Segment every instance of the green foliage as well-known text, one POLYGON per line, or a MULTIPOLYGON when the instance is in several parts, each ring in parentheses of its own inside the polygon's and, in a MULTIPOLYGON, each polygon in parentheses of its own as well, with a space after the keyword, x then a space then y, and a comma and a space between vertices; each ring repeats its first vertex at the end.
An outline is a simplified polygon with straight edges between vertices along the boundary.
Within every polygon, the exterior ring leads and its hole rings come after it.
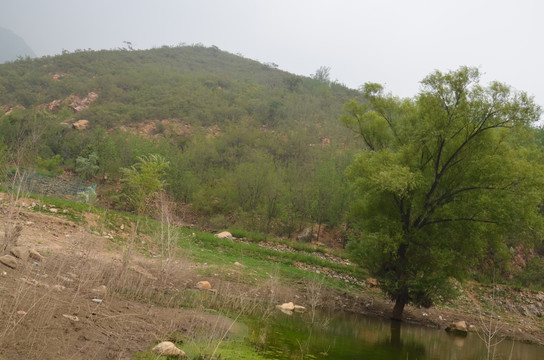
POLYGON ((64 173, 63 172, 63 170, 59 168, 63 161, 60 155, 57 154, 52 157, 48 159, 42 159, 39 155, 36 159, 36 164, 37 168, 43 171, 47 174, 52 174, 56 175, 64 173))
POLYGON ((136 163, 129 168, 120 169, 124 175, 123 180, 128 196, 130 203, 135 210, 137 214, 141 215, 145 214, 149 207, 152 200, 164 189, 166 184, 164 180, 169 166, 169 164, 161 155, 155 154, 149 154, 151 155, 138 157, 136 163))
POLYGON ((93 177, 97 173, 99 169, 98 162, 98 156, 95 151, 87 156, 89 157, 85 157, 79 156, 76 160, 76 170, 75 168, 77 174, 84 179, 89 179, 93 177))
MULTIPOLYGON (((543 167, 538 160, 540 155, 528 139, 533 132, 530 126, 539 119, 540 110, 525 93, 514 93, 505 85, 494 83, 487 87, 480 87, 478 70, 470 68, 463 68, 446 74, 435 72, 423 80, 424 90, 414 99, 400 99, 384 94, 381 87, 369 83, 364 89, 365 102, 358 104, 352 101, 346 104, 342 121, 360 136, 366 146, 348 170, 355 197, 351 213, 351 224, 362 233, 349 244, 355 258, 362 262, 379 281, 381 286, 396 302, 394 316, 400 316, 405 303, 411 302, 417 305, 429 305, 438 297, 449 293, 449 276, 460 277, 472 266, 491 253, 490 249, 504 248, 504 243, 513 243, 537 238, 543 224, 538 209, 542 199, 542 184, 543 167)), ((490 261, 504 261, 499 256, 490 261)))

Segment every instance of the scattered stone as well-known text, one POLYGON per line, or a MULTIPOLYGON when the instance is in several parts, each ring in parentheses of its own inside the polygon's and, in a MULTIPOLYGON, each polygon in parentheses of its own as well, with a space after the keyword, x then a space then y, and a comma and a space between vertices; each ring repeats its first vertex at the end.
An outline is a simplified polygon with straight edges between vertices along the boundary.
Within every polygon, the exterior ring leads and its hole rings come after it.
POLYGON ((54 208, 49 208, 49 211, 52 213, 58 213, 58 209, 54 208))
POLYGON ((18 315, 25 315, 28 313, 22 310, 20 310, 16 312, 18 315))
POLYGON ((460 321, 453 323, 449 326, 445 330, 450 333, 455 335, 466 336, 468 332, 467 327, 467 325, 465 321, 460 321))
POLYGON ((244 268, 245 266, 242 264, 238 262, 235 262, 234 265, 240 267, 244 268))
POLYGON ((222 239, 234 239, 234 238, 230 232, 226 231, 220 233, 215 235, 215 237, 222 239))
POLYGON ((99 304, 104 300, 96 298, 95 299, 94 297, 91 301, 99 304))
POLYGON ((211 290, 212 286, 211 286, 210 282, 206 281, 200 281, 196 284, 196 288, 200 290, 211 290))
POLYGON ((78 317, 73 315, 63 314, 63 318, 64 317, 70 320, 75 322, 79 321, 79 318, 78 317))
POLYGON ((162 342, 152 348, 152 351, 162 356, 166 356, 182 358, 186 356, 185 352, 178 348, 171 342, 165 341, 167 342, 162 342))
POLYGON ((1 273, 4 277, 5 275, 6 277, 7 273, 6 271, 2 271, 1 273))
POLYGON ((366 283, 368 287, 372 288, 373 287, 377 287, 378 285, 378 283, 376 279, 374 278, 370 278, 370 277, 366 279, 366 283))
POLYGON ((294 311, 296 312, 303 313, 307 311, 307 309, 303 306, 299 305, 295 305, 294 307, 294 311))
POLYGON ((0 263, 1 263, 10 268, 15 269, 17 266, 17 260, 14 256, 10 255, 2 255, 4 256, 0 256, 0 263))
POLYGON ((27 260, 29 256, 29 249, 22 246, 17 246, 10 249, 10 253, 17 258, 21 259, 21 260, 25 261, 27 260))
POLYGON ((37 251, 36 250, 31 248, 31 249, 28 250, 28 253, 29 257, 35 260, 39 261, 43 261, 44 257, 37 251))
POLYGON ((66 289, 65 286, 58 284, 56 285, 54 285, 53 288, 55 291, 59 291, 60 292, 65 290, 66 289))

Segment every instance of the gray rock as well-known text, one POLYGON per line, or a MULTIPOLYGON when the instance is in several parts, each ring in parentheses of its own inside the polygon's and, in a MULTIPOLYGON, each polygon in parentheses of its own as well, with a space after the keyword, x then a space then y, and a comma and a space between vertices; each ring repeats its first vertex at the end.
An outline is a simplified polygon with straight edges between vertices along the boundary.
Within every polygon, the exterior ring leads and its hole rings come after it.
POLYGON ((4 256, 0 256, 0 263, 4 264, 4 265, 13 269, 15 269, 17 266, 17 260, 14 256, 8 255, 2 255, 4 256))

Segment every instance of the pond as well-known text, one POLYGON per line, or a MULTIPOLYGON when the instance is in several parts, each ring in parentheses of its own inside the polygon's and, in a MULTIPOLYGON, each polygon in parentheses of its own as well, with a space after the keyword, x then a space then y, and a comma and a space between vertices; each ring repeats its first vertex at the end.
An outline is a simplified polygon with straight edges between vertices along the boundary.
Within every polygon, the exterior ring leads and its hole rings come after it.
MULTIPOLYGON (((475 333, 470 333, 465 337, 450 335, 446 331, 405 323, 394 322, 384 319, 347 313, 321 314, 313 319, 310 313, 287 315, 279 312, 264 321, 259 321, 249 324, 250 339, 260 349, 260 353, 270 359, 389 359, 416 360, 437 359, 435 360, 487 359, 487 349, 482 339, 475 333)), ((493 348, 495 359, 544 359, 544 347, 505 340, 493 348)))

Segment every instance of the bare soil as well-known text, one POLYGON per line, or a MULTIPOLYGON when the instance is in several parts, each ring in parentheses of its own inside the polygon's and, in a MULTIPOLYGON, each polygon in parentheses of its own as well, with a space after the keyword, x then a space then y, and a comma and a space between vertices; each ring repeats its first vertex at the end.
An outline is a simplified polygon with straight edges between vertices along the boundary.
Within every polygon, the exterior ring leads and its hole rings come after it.
MULTIPOLYGON (((159 341, 179 341, 181 336, 185 341, 200 334, 209 338, 220 338, 230 332, 244 331, 233 320, 192 304, 191 308, 184 308, 173 295, 180 291, 193 292, 195 297, 212 296, 217 292, 240 294, 250 298, 280 301, 296 300, 301 305, 309 306, 310 295, 306 284, 286 284, 280 281, 274 284, 251 285, 221 273, 204 279, 200 273, 203 264, 194 263, 181 256, 171 265, 166 276, 160 259, 134 253, 129 266, 123 266, 123 249, 113 241, 109 235, 97 235, 98 220, 89 217, 83 226, 66 219, 61 213, 49 214, 22 208, 17 221, 24 226, 17 245, 35 249, 44 256, 43 260, 19 259, 15 270, 0 264, 0 359, 132 359, 135 352, 147 351, 159 341), (216 292, 212 293, 198 291, 194 285, 201 280, 210 280, 216 292), (161 301, 149 301, 158 296, 161 301)), ((490 301, 490 291, 475 284, 466 284, 462 297, 454 302, 427 309, 408 307, 405 311, 406 321, 443 329, 454 321, 463 320, 477 327, 481 324, 479 308, 490 301)), ((388 318, 393 304, 383 297, 378 288, 371 287, 348 293, 322 288, 320 306, 388 318)), ((520 311, 505 311, 504 306, 496 306, 502 326, 499 334, 519 340, 544 344, 544 331, 541 318, 523 315, 520 311)), ((538 302, 542 294, 527 292, 520 294, 502 293, 515 309, 525 304, 538 302)), ((0 237, 8 221, 5 203, 0 209, 0 237)))

